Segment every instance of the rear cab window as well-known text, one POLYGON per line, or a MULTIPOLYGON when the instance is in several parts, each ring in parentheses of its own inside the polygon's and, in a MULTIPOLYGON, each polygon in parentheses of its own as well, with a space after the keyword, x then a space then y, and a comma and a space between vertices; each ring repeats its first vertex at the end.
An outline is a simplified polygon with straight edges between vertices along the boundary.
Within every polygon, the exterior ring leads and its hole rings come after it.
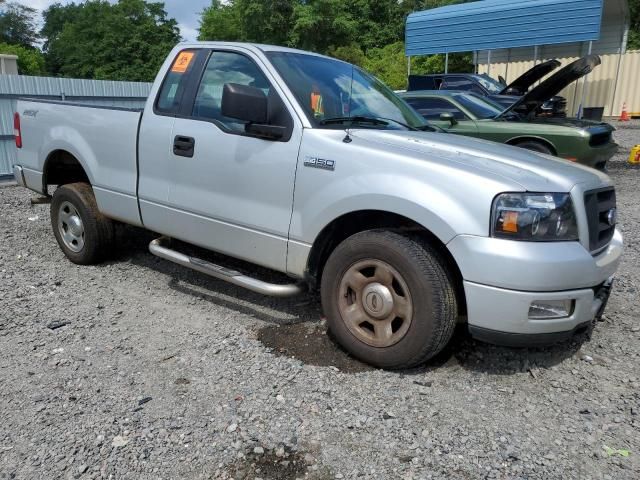
POLYGON ((195 70, 200 58, 204 52, 198 49, 187 49, 179 52, 174 59, 164 79, 156 100, 155 107, 156 113, 168 115, 174 115, 179 113, 183 98, 191 77, 195 70))

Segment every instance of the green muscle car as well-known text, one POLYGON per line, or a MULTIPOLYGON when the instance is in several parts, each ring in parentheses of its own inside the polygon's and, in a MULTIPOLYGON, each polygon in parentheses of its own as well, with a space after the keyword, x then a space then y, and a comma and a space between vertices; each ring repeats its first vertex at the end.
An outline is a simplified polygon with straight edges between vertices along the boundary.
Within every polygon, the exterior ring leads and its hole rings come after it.
POLYGON ((415 110, 431 123, 451 133, 470 136, 513 145, 556 156, 602 170, 606 167, 606 163, 615 153, 618 147, 611 134, 615 129, 607 123, 569 118, 536 118, 534 113, 540 102, 554 95, 567 85, 581 76, 600 62, 597 56, 589 56, 575 62, 543 82, 506 110, 490 100, 470 92, 452 91, 413 91, 400 94, 415 110))

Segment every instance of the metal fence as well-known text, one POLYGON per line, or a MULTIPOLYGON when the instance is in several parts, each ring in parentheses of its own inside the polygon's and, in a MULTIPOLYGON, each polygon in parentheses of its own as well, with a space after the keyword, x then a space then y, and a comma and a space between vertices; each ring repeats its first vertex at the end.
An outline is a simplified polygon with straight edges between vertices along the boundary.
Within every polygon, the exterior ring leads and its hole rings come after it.
POLYGON ((77 103, 85 103, 89 105, 112 106, 121 106, 137 108, 142 108, 151 89, 151 83, 106 81, 45 77, 22 76, 16 75, 0 75, 0 177, 11 174, 16 155, 14 139, 13 118, 18 97, 25 97, 67 101, 77 103))
MULTIPOLYGON (((604 107, 604 116, 616 118, 620 116, 624 104, 629 114, 635 116, 640 116, 640 88, 638 88, 638 77, 640 73, 640 51, 628 51, 622 55, 616 54, 604 54, 600 55, 602 62, 586 79, 571 84, 558 94, 568 99, 567 111, 571 116, 577 113, 582 95, 582 90, 586 83, 587 89, 584 107, 604 107)), ((489 73, 494 79, 501 75, 508 83, 535 65, 533 60, 506 63, 502 62, 491 63, 490 72, 486 63, 479 65, 479 73, 489 73)), ((579 58, 577 57, 550 57, 556 58, 562 62, 563 66, 579 58)))

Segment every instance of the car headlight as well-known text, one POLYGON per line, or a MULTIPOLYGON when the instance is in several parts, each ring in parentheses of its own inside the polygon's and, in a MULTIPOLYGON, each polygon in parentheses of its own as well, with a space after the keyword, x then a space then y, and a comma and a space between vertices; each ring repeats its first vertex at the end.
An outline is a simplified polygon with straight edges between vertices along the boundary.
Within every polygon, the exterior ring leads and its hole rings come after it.
POLYGON ((494 202, 492 212, 492 224, 491 235, 494 237, 525 241, 569 241, 578 240, 578 231, 575 213, 572 200, 570 194, 552 193, 505 193, 497 196, 494 202))

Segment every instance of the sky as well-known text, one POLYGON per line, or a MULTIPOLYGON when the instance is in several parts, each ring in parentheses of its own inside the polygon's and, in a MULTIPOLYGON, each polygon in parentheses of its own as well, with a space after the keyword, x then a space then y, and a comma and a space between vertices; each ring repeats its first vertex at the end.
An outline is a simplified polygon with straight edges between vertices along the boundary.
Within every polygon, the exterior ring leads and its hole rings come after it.
MULTIPOLYGON (((200 12, 206 7, 210 5, 211 0, 164 0, 166 10, 167 10, 169 17, 175 18, 178 22, 180 27, 182 37, 186 40, 196 40, 199 24, 200 12)), ((53 3, 63 3, 61 4, 71 3, 72 0, 17 0, 23 4, 35 8, 41 11, 45 9, 53 3)), ((80 0, 75 0, 78 4, 80 0)), ((109 0, 113 2, 116 0, 109 0)))

